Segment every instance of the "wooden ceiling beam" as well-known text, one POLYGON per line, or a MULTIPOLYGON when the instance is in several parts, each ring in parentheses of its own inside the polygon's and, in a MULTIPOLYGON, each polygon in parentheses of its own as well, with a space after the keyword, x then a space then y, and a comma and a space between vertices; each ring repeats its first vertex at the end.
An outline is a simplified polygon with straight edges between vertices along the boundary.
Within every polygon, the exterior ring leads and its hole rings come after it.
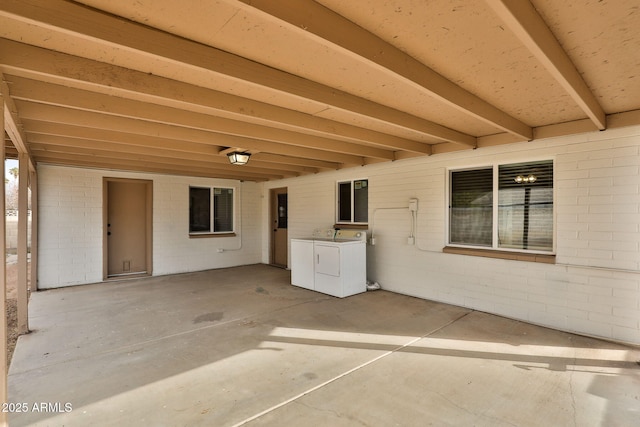
POLYGON ((287 164, 292 164, 319 169, 340 169, 340 163, 322 161, 313 159, 272 154, 259 152, 253 155, 252 158, 258 159, 265 162, 272 162, 278 164, 286 163, 287 164))
POLYGON ((543 65, 547 70, 560 84, 594 123, 599 130, 604 130, 606 126, 606 115, 599 103, 575 66, 550 29, 531 3, 527 0, 486 0, 499 17, 543 65))
MULTIPOLYGON (((432 136, 443 140, 452 141, 475 147, 475 138, 422 118, 350 94, 215 48, 182 38, 74 3, 58 0, 50 0, 44 3, 36 0, 4 0, 0 5, 0 14, 27 23, 38 22, 52 30, 94 45, 96 51, 118 45, 131 56, 146 63, 151 60, 167 61, 203 75, 210 74, 212 79, 228 79, 230 83, 240 80, 259 86, 273 92, 276 96, 291 99, 304 99, 316 106, 318 112, 329 106, 362 117, 432 136)), ((164 70, 158 69, 153 72, 160 75, 164 70)), ((151 70, 137 70, 147 73, 151 70)), ((125 67, 129 64, 117 64, 125 67)))
POLYGON ((140 135, 201 143, 213 146, 242 147, 253 150, 300 157, 316 158, 321 160, 351 165, 362 165, 364 161, 363 157, 343 153, 284 144, 204 131, 197 129, 184 128, 121 117, 103 115, 95 113, 42 104, 36 104, 31 102, 19 101, 20 114, 22 118, 47 122, 60 123, 105 130, 116 129, 123 132, 140 135))
POLYGON ((94 141, 120 143, 134 146, 151 147, 166 150, 171 150, 177 156, 187 153, 193 153, 199 156, 215 156, 218 152, 220 147, 215 145, 172 139, 163 137, 151 136, 129 133, 117 130, 89 128, 85 126, 41 121, 30 119, 25 119, 24 122, 28 129, 28 134, 36 134, 60 136, 72 139, 89 139, 94 141))
POLYGON ((280 179, 294 175, 275 173, 273 171, 257 172, 241 166, 227 165, 235 167, 228 168, 219 164, 211 164, 207 166, 188 164, 175 163, 163 158, 146 157, 142 158, 134 158, 120 154, 112 156, 102 153, 98 150, 84 152, 80 151, 74 154, 49 150, 43 151, 33 149, 34 155, 38 163, 53 163, 72 166, 87 164, 91 167, 99 167, 132 170, 150 170, 147 168, 154 168, 167 172, 172 170, 185 172, 192 171, 199 176, 204 173, 208 175, 223 178, 237 178, 253 180, 280 179))
MULTIPOLYGON (((261 135, 270 135, 269 139, 279 140, 292 144, 299 140, 299 133, 270 127, 264 125, 242 122, 238 120, 213 116, 209 114, 190 112, 180 109, 129 99, 111 96, 107 97, 101 93, 15 76, 9 76, 12 86, 12 95, 15 99, 30 100, 38 102, 115 115, 189 127, 254 137, 261 135)), ((382 148, 411 151, 423 154, 430 154, 430 144, 333 122, 339 128, 345 128, 351 132, 333 133, 311 131, 312 135, 341 140, 348 143, 362 143, 373 144, 382 148)), ((303 131, 309 132, 309 129, 299 129, 298 132, 303 131)))
MULTIPOLYGON (((100 140, 93 140, 89 137, 83 138, 71 138, 67 136, 36 134, 29 132, 30 144, 33 148, 42 151, 54 151, 73 153, 79 151, 96 150, 121 153, 128 156, 145 156, 168 159, 169 162, 183 162, 186 166, 190 161, 195 167, 199 164, 210 164, 214 163, 223 166, 233 167, 225 156, 221 156, 211 153, 207 156, 193 152, 182 152, 178 154, 175 150, 164 149, 152 146, 140 146, 117 142, 107 142, 100 140)), ((252 158, 250 166, 253 170, 257 168, 282 171, 283 175, 294 175, 302 173, 317 173, 319 169, 286 164, 266 162, 252 158)))
MULTIPOLYGON (((279 129, 196 113, 186 112, 163 106, 156 106, 145 103, 110 97, 90 92, 18 78, 18 82, 14 82, 15 90, 14 99, 24 100, 69 108, 77 108, 83 111, 113 114, 115 116, 137 119, 163 124, 179 126, 244 137, 269 140, 280 143, 362 156, 393 160, 393 151, 316 136, 279 129), (24 86, 31 86, 30 90, 24 86)), ((424 153, 428 155, 428 145, 417 142, 410 141, 413 145, 420 146, 424 153)))
POLYGON ((128 165, 123 162, 119 162, 115 163, 89 159, 83 157, 75 158, 66 158, 63 156, 52 156, 48 157, 41 157, 38 164, 47 164, 59 166, 65 166, 101 169, 123 171, 141 173, 152 173, 170 175, 191 176, 213 178, 241 180, 261 182, 271 179, 267 177, 248 177, 240 173, 228 174, 224 174, 209 170, 205 170, 179 169, 154 165, 139 165, 135 167, 128 165))
MULTIPOLYGON (((308 33, 334 44, 358 57, 362 58, 395 73, 415 85, 417 89, 432 95, 459 110, 508 132, 529 140, 533 139, 533 132, 531 127, 457 85, 399 49, 331 10, 312 0, 295 0, 283 1, 261 0, 239 0, 251 8, 258 9, 268 15, 291 25, 291 31, 308 33)), ((469 145, 466 141, 445 140, 469 145)))

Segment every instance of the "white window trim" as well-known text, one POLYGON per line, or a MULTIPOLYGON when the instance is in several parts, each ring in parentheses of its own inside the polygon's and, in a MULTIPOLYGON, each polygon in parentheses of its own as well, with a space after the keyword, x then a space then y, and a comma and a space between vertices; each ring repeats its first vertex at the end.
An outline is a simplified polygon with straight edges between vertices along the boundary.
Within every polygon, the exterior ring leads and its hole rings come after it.
MULTIPOLYGON (((210 193, 210 225, 213 229, 214 222, 214 189, 229 189, 233 190, 232 210, 233 208, 232 217, 232 230, 228 231, 188 231, 190 236, 222 235, 229 234, 234 234, 236 230, 236 199, 237 191, 236 187, 230 186, 189 185, 189 192, 192 188, 209 189, 210 193)), ((190 229, 190 224, 187 225, 190 229)))
MULTIPOLYGON (((356 222, 352 220, 355 218, 355 211, 354 182, 357 181, 367 180, 367 188, 369 188, 369 178, 363 177, 364 178, 359 178, 340 180, 336 181, 335 190, 335 218, 336 224, 353 225, 368 225, 368 221, 366 222, 356 222), (352 221, 341 221, 339 218, 340 201, 339 199, 340 195, 339 190, 339 186, 343 183, 351 183, 351 210, 350 214, 352 221)), ((369 206, 367 206, 367 211, 369 210, 369 206)), ((368 217, 369 212, 367 212, 368 217)))
POLYGON ((445 247, 474 249, 498 252, 508 252, 541 255, 556 255, 557 239, 557 184, 556 161, 555 157, 545 156, 547 157, 536 157, 524 159, 513 159, 505 160, 493 163, 480 164, 472 166, 450 167, 446 168, 445 187, 446 196, 445 211, 445 230, 444 243, 445 247), (552 250, 548 251, 502 248, 498 246, 498 223, 496 219, 498 216, 499 201, 497 196, 499 183, 499 166, 519 163, 536 162, 538 161, 551 161, 553 169, 553 208, 552 219, 553 223, 552 228, 552 250), (451 195, 451 173, 453 172, 483 169, 484 168, 492 168, 493 172, 493 186, 492 190, 494 195, 493 200, 492 243, 492 247, 473 245, 467 245, 450 243, 450 207, 452 202, 451 195))

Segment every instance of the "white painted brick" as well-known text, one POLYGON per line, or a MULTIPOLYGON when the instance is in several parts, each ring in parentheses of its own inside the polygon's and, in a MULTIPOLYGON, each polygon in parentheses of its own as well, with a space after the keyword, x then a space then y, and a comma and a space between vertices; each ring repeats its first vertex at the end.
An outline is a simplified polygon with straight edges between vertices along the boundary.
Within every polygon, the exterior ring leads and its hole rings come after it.
MULTIPOLYGON (((335 220, 335 185, 338 180, 368 178, 370 218, 376 208, 405 206, 411 196, 419 199, 418 248, 405 244, 411 216, 398 213, 376 215, 375 223, 378 245, 369 248, 368 276, 389 290, 495 313, 522 320, 586 334, 640 343, 640 325, 634 324, 640 298, 639 271, 640 231, 639 227, 640 199, 639 164, 640 126, 498 147, 491 147, 370 165, 260 184, 247 184, 243 218, 246 226, 245 252, 216 255, 215 250, 222 240, 211 239, 189 240, 184 232, 188 208, 185 189, 191 183, 206 185, 215 181, 197 178, 154 176, 154 256, 154 271, 165 273, 268 260, 268 196, 270 188, 287 187, 289 195, 289 237, 309 236, 314 229, 333 226, 335 220), (419 247, 440 252, 446 238, 446 184, 447 168, 487 165, 496 161, 513 162, 525 161, 532 155, 539 157, 548 154, 555 159, 556 193, 556 229, 557 265, 491 259, 420 251, 419 247)), ((70 230, 61 218, 73 212, 65 201, 80 201, 80 187, 87 186, 83 220, 91 224, 79 229, 86 237, 75 235, 88 248, 102 240, 91 240, 94 234, 101 235, 101 204, 102 172, 49 168, 39 170, 39 178, 47 182, 40 207, 47 211, 41 221, 48 226, 40 246, 45 259, 42 265, 52 273, 50 283, 64 282, 64 265, 60 269, 57 245, 67 248, 73 243, 64 236, 70 230), (77 188, 72 195, 64 185, 77 188)), ((89 263, 101 264, 101 253, 92 253, 89 263)), ((85 279, 102 267, 89 266, 85 279)))
POLYGON ((592 335, 594 335, 606 338, 613 338, 613 326, 609 324, 590 320, 586 319, 567 318, 566 328, 570 331, 592 335))
POLYGON ((600 314, 601 313, 589 313, 589 320, 603 324, 614 326, 620 326, 630 328, 638 328, 638 320, 621 316, 600 314))
POLYGON ((557 313, 552 313, 545 311, 532 310, 529 314, 528 320, 534 323, 547 326, 548 325, 553 325, 557 328, 566 329, 567 321, 567 316, 563 314, 557 313))
POLYGON ((630 328, 614 325, 612 329, 612 334, 611 338, 615 340, 632 343, 636 343, 640 342, 640 330, 637 328, 630 328))
MULTIPOLYGON (((610 158, 599 158, 595 159, 584 160, 578 161, 578 170, 589 170, 593 171, 599 169, 610 169, 613 165, 613 160, 610 158)), ((592 174, 589 176, 593 176, 592 174)))
POLYGON ((588 319, 589 313, 588 311, 578 309, 574 308, 570 308, 565 306, 547 305, 547 311, 552 314, 563 315, 568 318, 570 317, 576 319, 588 319))
POLYGON ((612 167, 603 168, 599 169, 591 169, 589 176, 592 177, 610 177, 633 176, 637 176, 638 172, 638 166, 626 166, 614 167, 611 165, 612 167))

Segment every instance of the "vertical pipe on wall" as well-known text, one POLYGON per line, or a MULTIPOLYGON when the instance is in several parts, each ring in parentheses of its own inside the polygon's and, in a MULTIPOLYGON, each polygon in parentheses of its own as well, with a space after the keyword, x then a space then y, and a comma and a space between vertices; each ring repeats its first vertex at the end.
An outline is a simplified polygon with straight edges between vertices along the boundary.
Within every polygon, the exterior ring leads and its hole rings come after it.
POLYGON ((18 257, 17 288, 17 320, 18 334, 25 334, 29 332, 28 319, 28 237, 28 189, 29 167, 29 156, 25 153, 19 153, 19 181, 18 204, 18 245, 17 252, 18 257))

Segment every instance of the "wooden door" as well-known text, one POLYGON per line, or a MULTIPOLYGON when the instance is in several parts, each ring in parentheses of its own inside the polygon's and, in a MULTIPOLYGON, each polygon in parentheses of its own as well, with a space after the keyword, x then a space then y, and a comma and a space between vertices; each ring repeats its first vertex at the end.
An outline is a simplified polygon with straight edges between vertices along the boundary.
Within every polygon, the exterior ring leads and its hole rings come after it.
POLYGON ((276 189, 272 189, 270 193, 271 229, 271 264, 286 268, 288 264, 288 199, 287 188, 280 188, 276 189))
POLYGON ((105 221, 107 254, 106 267, 107 265, 106 276, 111 277, 130 275, 150 274, 150 192, 151 182, 136 180, 106 180, 106 216, 105 221))

